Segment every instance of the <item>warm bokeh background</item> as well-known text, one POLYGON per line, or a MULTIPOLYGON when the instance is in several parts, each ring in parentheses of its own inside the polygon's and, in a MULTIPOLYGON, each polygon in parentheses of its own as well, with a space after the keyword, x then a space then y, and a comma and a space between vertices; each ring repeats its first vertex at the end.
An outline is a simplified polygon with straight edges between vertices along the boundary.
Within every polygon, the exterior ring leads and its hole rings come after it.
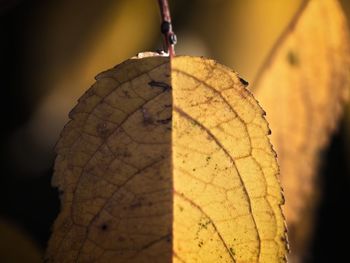
MULTIPOLYGON (((159 29, 159 14, 156 0, 74 0, 25 0, 0 0, 1 104, 2 119, 1 132, 0 225, 0 262, 38 262, 45 248, 53 221, 59 210, 58 192, 50 186, 54 156, 53 147, 64 124, 68 120, 67 115, 79 97, 93 82, 96 74, 142 51, 160 49, 162 45, 159 29)), ((179 42, 176 48, 178 54, 202 55, 213 58, 237 71, 248 81, 252 81, 258 69, 275 41, 298 8, 302 0, 233 0, 176 0, 170 1, 174 26, 179 42)), ((329 148, 325 151, 321 169, 323 195, 317 218, 315 236, 306 262, 340 262, 347 257, 347 245, 341 237, 350 236, 349 193, 350 187, 350 107, 346 112, 338 131, 332 139, 329 148)), ((350 1, 343 0, 342 5, 350 18, 350 1)))

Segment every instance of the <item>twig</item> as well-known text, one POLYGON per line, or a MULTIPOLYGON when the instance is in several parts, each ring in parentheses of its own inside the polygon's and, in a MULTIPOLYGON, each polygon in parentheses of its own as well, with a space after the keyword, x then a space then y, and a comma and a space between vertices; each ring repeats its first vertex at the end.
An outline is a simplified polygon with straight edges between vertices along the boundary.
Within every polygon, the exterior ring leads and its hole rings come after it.
POLYGON ((162 22, 161 27, 161 31, 164 36, 165 49, 168 51, 170 57, 171 57, 175 56, 175 52, 174 45, 176 44, 177 40, 175 33, 173 32, 170 13, 168 2, 167 0, 158 0, 161 16, 162 22))

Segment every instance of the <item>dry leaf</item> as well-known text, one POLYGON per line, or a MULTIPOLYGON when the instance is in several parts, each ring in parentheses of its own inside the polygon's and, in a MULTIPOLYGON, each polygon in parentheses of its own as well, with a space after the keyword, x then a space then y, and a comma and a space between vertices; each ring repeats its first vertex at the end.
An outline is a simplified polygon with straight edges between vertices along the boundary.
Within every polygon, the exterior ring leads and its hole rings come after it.
POLYGON ((55 223, 47 254, 49 262, 281 262, 285 261, 286 243, 284 220, 280 209, 283 199, 277 178, 278 168, 275 157, 267 136, 269 129, 262 110, 253 97, 245 88, 246 82, 239 78, 236 73, 212 60, 193 57, 175 57, 170 62, 168 57, 149 55, 128 60, 120 65, 97 76, 97 82, 81 99, 70 115, 72 120, 66 125, 57 147, 58 156, 55 163, 54 185, 59 187, 61 194, 62 210, 55 223))
POLYGON ((343 103, 347 97, 349 82, 349 45, 346 21, 338 1, 332 0, 315 1, 306 1, 295 18, 279 40, 266 63, 254 86, 254 93, 266 111, 272 132, 272 142, 276 148, 281 169, 281 182, 285 190, 286 202, 285 212, 291 238, 291 250, 299 253, 305 245, 303 241, 306 236, 307 229, 302 226, 313 211, 315 191, 315 180, 320 152, 326 145, 330 136, 337 124, 343 103))
POLYGON ((285 254, 285 235, 284 222, 280 209, 282 198, 279 184, 277 180, 278 168, 273 151, 267 137, 269 130, 267 123, 263 117, 264 112, 253 97, 244 87, 247 83, 238 77, 236 73, 214 61, 199 58, 179 57, 172 60, 173 110, 173 176, 175 193, 174 198, 174 219, 173 228, 174 242, 175 262, 283 262, 285 254))

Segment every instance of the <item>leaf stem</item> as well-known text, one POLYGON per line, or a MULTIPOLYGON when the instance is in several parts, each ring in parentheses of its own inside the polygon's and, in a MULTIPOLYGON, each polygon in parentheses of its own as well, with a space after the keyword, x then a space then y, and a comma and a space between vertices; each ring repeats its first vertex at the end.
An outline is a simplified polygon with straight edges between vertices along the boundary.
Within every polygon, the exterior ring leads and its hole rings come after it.
POLYGON ((168 2, 167 0, 158 0, 162 22, 161 25, 161 31, 164 36, 165 51, 166 50, 167 50, 170 57, 171 57, 175 56, 175 52, 174 45, 176 44, 177 40, 175 33, 173 32, 170 13, 168 2))

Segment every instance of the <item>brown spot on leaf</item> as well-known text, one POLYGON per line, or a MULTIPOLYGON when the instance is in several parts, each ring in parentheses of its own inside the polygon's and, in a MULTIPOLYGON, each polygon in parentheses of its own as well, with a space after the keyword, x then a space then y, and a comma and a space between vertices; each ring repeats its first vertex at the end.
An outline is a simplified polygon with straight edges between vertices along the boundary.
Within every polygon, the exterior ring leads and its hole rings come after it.
POLYGON ((157 120, 157 123, 166 124, 168 124, 172 119, 172 117, 170 117, 165 119, 159 120, 157 120))
POLYGON ((131 97, 129 93, 129 91, 125 90, 123 90, 123 93, 126 98, 130 98, 131 97))
POLYGON ((108 225, 105 223, 104 223, 100 226, 101 230, 106 231, 108 229, 108 225))
POLYGON ((149 113, 147 109, 146 108, 142 108, 141 110, 143 115, 143 122, 145 125, 149 125, 154 123, 154 121, 152 117, 149 113))
POLYGON ((240 82, 245 86, 248 86, 249 84, 247 81, 240 77, 239 78, 240 82))
POLYGON ((153 80, 149 82, 148 85, 150 85, 152 87, 158 87, 163 89, 163 91, 170 90, 171 88, 172 87, 168 84, 164 82, 158 82, 153 80))
POLYGON ((104 122, 100 123, 99 123, 96 128, 97 133, 100 137, 104 138, 108 136, 109 132, 109 130, 107 124, 104 122))
POLYGON ((289 65, 294 66, 298 66, 300 62, 299 58, 295 51, 291 50, 289 50, 287 54, 287 60, 289 64, 289 65))

